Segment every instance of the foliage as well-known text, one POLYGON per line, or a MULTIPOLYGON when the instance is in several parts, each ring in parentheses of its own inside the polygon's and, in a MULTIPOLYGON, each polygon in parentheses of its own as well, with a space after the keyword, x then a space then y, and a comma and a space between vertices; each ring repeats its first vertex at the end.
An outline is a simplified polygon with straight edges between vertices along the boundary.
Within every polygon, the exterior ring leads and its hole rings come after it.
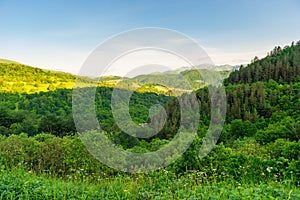
POLYGON ((226 85, 230 84, 239 83, 254 83, 260 81, 266 82, 272 79, 279 83, 290 82, 295 81, 300 74, 300 40, 295 44, 294 42, 289 46, 282 48, 279 46, 274 48, 268 55, 268 56, 262 59, 254 59, 253 62, 246 67, 241 66, 239 70, 234 72, 230 74, 229 78, 224 81, 226 85))
POLYGON ((298 188, 287 183, 270 182, 269 184, 259 183, 261 184, 245 184, 229 181, 219 183, 215 182, 207 183, 205 176, 202 172, 186 173, 181 176, 165 171, 149 174, 151 175, 118 176, 105 179, 99 178, 97 182, 92 184, 71 180, 66 182, 60 179, 43 176, 36 176, 35 174, 21 170, 8 171, 0 170, 0 189, 1 199, 68 199, 188 199, 279 199, 300 199, 300 192, 298 188))
MULTIPOLYGON (((217 101, 211 102, 209 91, 214 88, 203 87, 204 82, 198 81, 196 94, 200 108, 199 113, 201 118, 195 140, 183 155, 165 169, 145 175, 120 173, 102 164, 87 151, 76 132, 72 114, 72 96, 71 83, 74 84, 75 76, 32 68, 16 63, 0 63, 1 72, 0 85, 0 188, 1 198, 39 199, 94 198, 140 199, 163 198, 167 199, 186 198, 198 199, 205 198, 239 199, 244 198, 278 198, 299 199, 300 171, 300 82, 299 69, 300 43, 282 49, 277 47, 264 59, 256 59, 246 67, 241 67, 239 71, 234 72, 226 79, 227 109, 226 119, 222 134, 215 147, 205 158, 199 158, 198 154, 211 120, 211 105, 221 103, 217 101)), ((174 88, 170 90, 158 84, 148 83, 154 80, 160 80, 165 74, 177 80, 178 73, 168 73, 161 75, 140 76, 126 80, 128 84, 118 88, 120 95, 116 98, 127 99, 123 94, 142 85, 138 90, 132 93, 128 105, 122 101, 117 106, 119 113, 128 112, 133 122, 141 128, 146 123, 160 125, 161 109, 152 105, 159 105, 164 108, 167 119, 158 134, 151 138, 143 139, 130 136, 122 131, 112 114, 111 101, 113 91, 112 87, 119 83, 120 77, 102 77, 98 88, 88 87, 77 88, 84 97, 91 89, 96 89, 95 100, 96 115, 102 128, 110 139, 119 147, 132 152, 148 152, 157 150, 171 141, 179 130, 180 121, 184 128, 179 131, 185 131, 197 107, 194 102, 190 102, 188 94, 182 94, 178 97, 173 96, 174 88), (182 114, 181 105, 192 108, 187 111, 187 120, 181 121, 182 114)), ((179 73, 191 81, 203 79, 193 71, 184 71, 179 73)), ((82 78, 83 86, 88 86, 96 80, 82 78)), ((87 111, 91 111, 92 107, 82 106, 87 111)), ((167 84, 165 78, 161 84, 167 84)))

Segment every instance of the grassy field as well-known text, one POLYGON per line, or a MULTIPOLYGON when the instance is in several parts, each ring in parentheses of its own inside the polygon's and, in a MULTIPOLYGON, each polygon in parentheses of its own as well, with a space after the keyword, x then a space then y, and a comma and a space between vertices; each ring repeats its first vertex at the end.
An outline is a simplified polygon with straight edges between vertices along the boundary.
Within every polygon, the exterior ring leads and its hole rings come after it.
POLYGON ((300 199, 300 189, 291 184, 287 181, 282 183, 274 182, 255 184, 246 184, 229 181, 219 182, 206 182, 205 177, 200 173, 187 173, 181 176, 163 171, 153 173, 149 175, 143 175, 139 174, 131 175, 119 175, 109 178, 99 178, 98 181, 91 183, 85 180, 64 180, 43 175, 38 176, 30 172, 26 172, 20 169, 10 171, 0 170, 0 199, 296 199, 300 199))

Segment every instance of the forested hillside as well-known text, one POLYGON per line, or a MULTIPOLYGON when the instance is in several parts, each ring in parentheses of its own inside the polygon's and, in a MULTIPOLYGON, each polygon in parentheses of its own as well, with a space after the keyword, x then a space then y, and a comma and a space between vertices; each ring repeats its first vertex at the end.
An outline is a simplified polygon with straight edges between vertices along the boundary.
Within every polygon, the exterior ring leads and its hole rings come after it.
POLYGON ((300 40, 295 44, 294 42, 289 46, 282 48, 279 46, 275 47, 268 55, 269 56, 259 60, 256 56, 250 65, 246 67, 242 67, 237 71, 230 74, 229 78, 225 80, 225 85, 239 83, 252 83, 260 81, 266 82, 272 79, 277 82, 282 83, 295 81, 299 81, 300 71, 300 40))
MULTIPOLYGON (((177 160, 163 170, 145 175, 130 175, 118 172, 104 165, 91 156, 76 134, 72 113, 72 89, 59 89, 59 84, 53 91, 45 90, 45 85, 52 83, 56 80, 67 83, 73 81, 75 76, 42 71, 32 68, 24 68, 24 71, 20 70, 23 66, 18 64, 6 65, 1 65, 8 77, 1 77, 0 87, 7 88, 9 84, 14 92, 4 89, 0 95, 0 165, 3 169, 0 173, 20 168, 35 174, 25 177, 34 181, 30 182, 33 189, 37 190, 36 175, 47 175, 55 178, 59 177, 66 181, 70 181, 100 185, 101 189, 106 187, 103 183, 109 179, 114 186, 119 188, 120 198, 153 198, 162 195, 172 198, 172 193, 164 193, 160 190, 171 190, 180 198, 185 198, 189 195, 202 199, 196 191, 213 193, 216 189, 220 198, 235 197, 239 199, 246 195, 252 198, 299 199, 300 173, 300 68, 300 41, 288 47, 283 48, 277 47, 264 59, 256 59, 246 67, 241 67, 238 71, 232 72, 228 78, 224 80, 227 99, 227 111, 225 124, 221 135, 215 148, 205 158, 199 158, 198 153, 207 130, 211 119, 211 104, 209 91, 206 85, 197 90, 196 94, 200 108, 200 120, 196 138, 186 152, 177 160), (27 94, 23 92, 24 84, 17 89, 11 84, 15 78, 22 79, 27 83, 33 80, 43 88, 39 93, 27 94), (122 180, 132 187, 120 189, 117 182, 122 180), (191 185, 187 188, 182 188, 183 182, 191 185), (144 185, 139 180, 147 181, 149 186, 144 185), (235 194, 230 193, 236 188, 240 188, 235 194), (219 191, 220 187, 227 188, 219 191)), ((180 106, 176 97, 153 92, 139 91, 134 92, 130 100, 129 109, 132 120, 139 125, 150 121, 149 110, 152 105, 159 104, 165 108, 168 118, 162 130, 153 138, 142 139, 129 136, 120 129, 116 123, 112 114, 111 104, 112 88, 103 86, 97 88, 95 106, 98 119, 107 136, 118 146, 129 151, 138 152, 149 152, 154 151, 167 144, 174 138, 178 130, 181 115, 180 106)), ((99 195, 108 195, 112 198, 116 197, 114 191, 101 191, 99 195)), ((137 82, 141 82, 159 77, 151 77, 139 76, 137 82)), ((111 77, 104 81, 116 81, 120 77, 111 77)), ((79 88, 84 95, 88 88, 79 88)), ((186 104, 190 103, 185 99, 185 94, 181 97, 186 104)), ((21 178, 17 177, 21 184, 26 184, 21 178)), ((195 73, 188 75, 196 80, 195 73)), ((12 174, 8 173, 9 178, 14 179, 12 174)), ((39 85, 29 85, 39 89, 39 85)), ((11 191, 8 186, 3 190, 11 191)), ((22 189, 16 190, 23 194, 22 189)), ((71 191, 68 197, 72 196, 71 191)))

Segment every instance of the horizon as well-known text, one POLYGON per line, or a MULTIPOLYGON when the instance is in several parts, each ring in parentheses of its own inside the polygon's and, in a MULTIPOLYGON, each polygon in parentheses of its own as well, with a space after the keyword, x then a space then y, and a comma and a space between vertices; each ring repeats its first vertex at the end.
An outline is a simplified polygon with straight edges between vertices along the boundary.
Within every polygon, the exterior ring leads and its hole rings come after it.
POLYGON ((133 1, 129 3, 121 1, 103 1, 99 2, 93 1, 87 2, 77 1, 75 5, 72 1, 54 1, 48 2, 30 1, 22 2, 5 0, 0 2, 0 20, 2 29, 0 58, 11 60, 39 68, 77 74, 88 56, 99 44, 108 38, 121 32, 141 27, 160 27, 179 31, 195 39, 211 58, 215 65, 229 65, 233 66, 250 63, 255 56, 262 58, 277 45, 283 47, 299 40, 300 28, 294 25, 300 23, 300 2, 294 0, 282 1, 278 0, 272 1, 272 8, 267 1, 262 2, 257 0, 249 2, 232 1, 229 5, 226 1, 220 0, 208 2, 202 2, 194 1, 174 3, 168 0, 161 3, 157 3, 145 1, 133 1))

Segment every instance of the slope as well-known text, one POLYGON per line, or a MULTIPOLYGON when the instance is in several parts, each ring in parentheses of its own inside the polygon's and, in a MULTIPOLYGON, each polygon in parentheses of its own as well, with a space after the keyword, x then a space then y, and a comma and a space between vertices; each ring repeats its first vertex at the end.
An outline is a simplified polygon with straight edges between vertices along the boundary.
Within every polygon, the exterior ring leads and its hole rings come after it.
MULTIPOLYGON (((45 92, 65 88, 69 88, 69 89, 74 87, 74 83, 76 76, 71 74, 40 69, 13 62, 8 63, 0 63, 0 93, 6 92, 15 93, 28 93, 45 92)), ((91 85, 94 81, 90 79, 85 77, 80 77, 81 79, 82 87, 91 85)))
POLYGON ((283 49, 279 46, 274 48, 265 58, 261 59, 256 58, 246 67, 242 67, 237 71, 232 72, 226 81, 225 79, 225 85, 239 83, 252 83, 260 81, 265 83, 271 79, 281 83, 295 81, 300 74, 300 40, 295 45, 294 42, 289 46, 284 47, 283 49))

